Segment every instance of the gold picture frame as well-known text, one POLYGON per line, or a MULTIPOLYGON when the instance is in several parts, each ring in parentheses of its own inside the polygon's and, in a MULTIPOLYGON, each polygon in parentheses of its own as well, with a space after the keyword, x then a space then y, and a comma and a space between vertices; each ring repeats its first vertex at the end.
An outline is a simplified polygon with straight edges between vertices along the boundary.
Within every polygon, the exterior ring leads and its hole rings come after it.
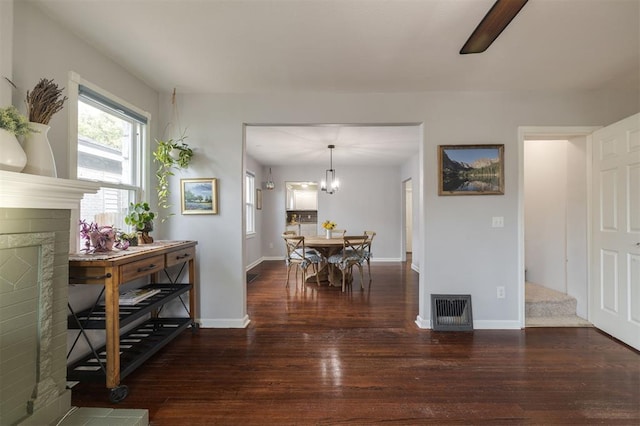
POLYGON ((438 145, 438 195, 442 196, 459 195, 504 195, 504 145, 494 145, 485 144, 481 145, 438 145))
POLYGON ((218 185, 217 178, 198 178, 194 179, 181 179, 181 211, 183 215, 200 214, 218 214, 218 185))

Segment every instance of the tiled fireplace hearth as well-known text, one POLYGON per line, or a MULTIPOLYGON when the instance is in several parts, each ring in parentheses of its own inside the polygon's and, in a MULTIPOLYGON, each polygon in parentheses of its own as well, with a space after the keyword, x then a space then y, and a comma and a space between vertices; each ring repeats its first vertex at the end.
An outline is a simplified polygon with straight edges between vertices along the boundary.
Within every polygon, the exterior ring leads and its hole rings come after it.
POLYGON ((95 184, 9 172, 0 171, 0 425, 44 425, 54 423, 70 409, 70 391, 66 389, 66 331, 69 236, 71 217, 75 218, 83 193, 96 193, 95 184))

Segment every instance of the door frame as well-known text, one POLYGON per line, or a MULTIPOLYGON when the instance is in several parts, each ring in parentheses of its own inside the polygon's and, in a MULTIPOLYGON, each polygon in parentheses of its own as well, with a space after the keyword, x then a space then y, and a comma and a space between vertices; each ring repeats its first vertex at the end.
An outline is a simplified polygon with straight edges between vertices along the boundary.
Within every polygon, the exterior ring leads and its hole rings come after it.
MULTIPOLYGON (((592 202, 591 197, 591 177, 592 147, 591 134, 603 126, 519 126, 518 131, 518 210, 517 214, 518 232, 517 238, 518 244, 517 252, 518 282, 518 320, 521 328, 525 328, 525 246, 524 207, 524 142, 528 139, 568 139, 580 136, 586 137, 587 141, 586 165, 587 171, 587 203, 588 207, 587 220, 589 227, 587 231, 587 249, 589 254, 591 243, 590 225, 591 221, 590 207, 592 202)), ((587 292, 587 316, 589 316, 589 296, 587 292)), ((589 283, 589 270, 587 276, 589 283)))

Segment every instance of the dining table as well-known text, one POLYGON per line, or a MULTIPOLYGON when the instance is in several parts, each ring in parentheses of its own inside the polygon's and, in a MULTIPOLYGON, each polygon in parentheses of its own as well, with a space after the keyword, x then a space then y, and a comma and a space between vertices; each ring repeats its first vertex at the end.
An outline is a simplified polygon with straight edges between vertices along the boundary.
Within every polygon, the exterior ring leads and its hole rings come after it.
MULTIPOLYGON (((314 236, 306 236, 304 240, 305 248, 311 248, 316 250, 326 259, 335 254, 339 253, 343 246, 343 236, 338 236, 330 238, 326 238, 326 235, 316 235, 314 236)), ((331 286, 341 287, 342 273, 338 268, 334 268, 331 272, 327 262, 323 262, 321 267, 318 272, 318 278, 321 283, 327 283, 331 286)), ((307 283, 316 283, 316 278, 314 274, 309 267, 309 273, 306 280, 307 283)), ((349 275, 348 280, 352 279, 349 275)))

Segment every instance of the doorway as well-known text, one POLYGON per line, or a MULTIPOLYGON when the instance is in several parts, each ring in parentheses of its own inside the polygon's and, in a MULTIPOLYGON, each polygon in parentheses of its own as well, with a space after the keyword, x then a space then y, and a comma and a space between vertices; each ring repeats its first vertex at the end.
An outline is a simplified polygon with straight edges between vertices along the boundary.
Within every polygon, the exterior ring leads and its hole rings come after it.
POLYGON ((413 266, 413 256, 412 258, 413 250, 413 200, 412 183, 411 179, 403 180, 403 197, 404 201, 403 205, 404 215, 404 225, 403 229, 404 235, 403 237, 404 245, 403 261, 409 261, 413 266))
POLYGON ((587 246, 587 143, 585 135, 560 139, 528 139, 524 141, 525 275, 525 326, 548 326, 587 325, 588 284, 587 279, 588 259, 587 246))
POLYGON ((588 225, 588 151, 587 138, 597 127, 524 127, 519 129, 519 162, 520 166, 519 185, 520 194, 519 205, 519 262, 521 282, 519 288, 521 327, 531 324, 546 326, 588 326, 588 256, 587 247, 588 225), (571 317, 564 315, 572 307, 562 306, 559 316, 553 316, 554 302, 550 304, 552 310, 546 311, 554 318, 527 322, 527 316, 526 282, 539 284, 542 297, 561 300, 564 305, 566 299, 574 299, 568 304, 576 307, 571 317))

